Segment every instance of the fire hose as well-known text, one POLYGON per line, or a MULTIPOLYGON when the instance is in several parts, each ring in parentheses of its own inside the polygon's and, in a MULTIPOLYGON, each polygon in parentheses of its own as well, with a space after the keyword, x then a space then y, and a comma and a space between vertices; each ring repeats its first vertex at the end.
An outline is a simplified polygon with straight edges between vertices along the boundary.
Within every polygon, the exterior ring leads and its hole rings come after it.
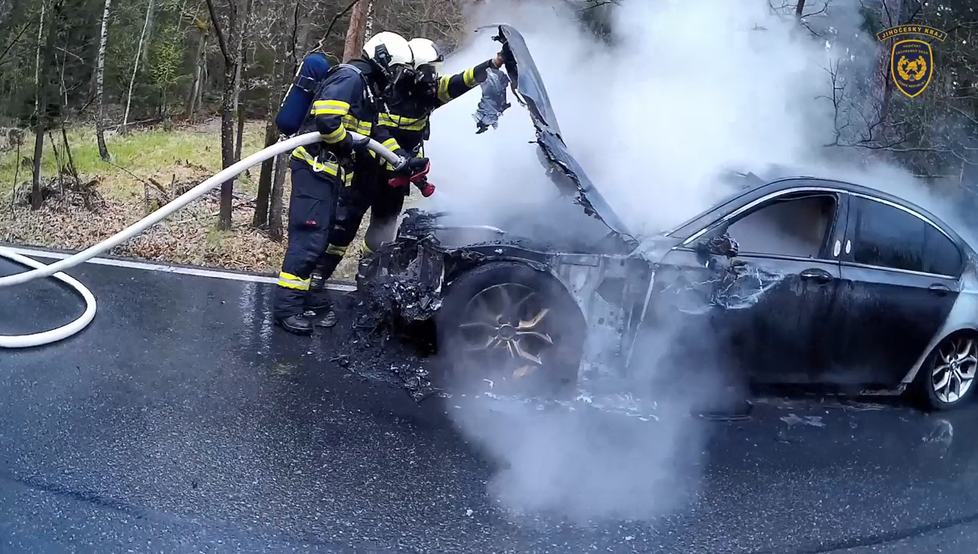
MULTIPOLYGON (((219 185, 248 169, 280 154, 288 152, 297 147, 315 143, 321 140, 320 132, 312 132, 278 142, 235 163, 165 205, 153 213, 109 238, 80 252, 48 266, 0 246, 0 257, 33 268, 25 272, 0 277, 0 288, 26 283, 38 279, 52 276, 77 292, 84 300, 86 308, 79 318, 59 328, 26 335, 0 335, 0 348, 26 348, 54 343, 70 337, 84 330, 96 316, 97 304, 94 295, 78 281, 62 272, 83 263, 139 235, 147 229, 188 205, 219 185)), ((403 159, 372 139, 350 132, 355 143, 361 144, 379 155, 396 167, 403 165, 403 159)))

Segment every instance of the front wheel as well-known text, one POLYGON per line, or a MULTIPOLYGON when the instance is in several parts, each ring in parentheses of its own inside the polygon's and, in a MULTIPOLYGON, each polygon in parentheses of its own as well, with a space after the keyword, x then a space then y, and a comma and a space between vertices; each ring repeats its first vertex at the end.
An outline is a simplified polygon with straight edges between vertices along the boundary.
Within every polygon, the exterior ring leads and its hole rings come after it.
POLYGON ((452 390, 470 392, 492 392, 503 395, 538 396, 562 396, 574 390, 584 348, 585 328, 583 316, 566 289, 550 275, 516 262, 494 262, 479 266, 460 276, 451 284, 437 317, 438 348, 447 371, 448 385, 452 390))

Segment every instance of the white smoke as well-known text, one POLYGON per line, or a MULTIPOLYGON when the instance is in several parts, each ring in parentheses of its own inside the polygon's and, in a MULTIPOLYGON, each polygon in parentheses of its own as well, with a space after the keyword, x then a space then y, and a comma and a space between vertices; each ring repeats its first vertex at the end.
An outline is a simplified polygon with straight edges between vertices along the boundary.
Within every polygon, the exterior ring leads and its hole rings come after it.
MULTIPOLYGON (((820 163, 824 145, 832 140, 832 104, 817 97, 831 93, 827 70, 834 53, 789 17, 774 14, 767 0, 624 0, 611 14, 616 39, 611 46, 582 29, 565 1, 489 0, 472 16, 472 26, 506 22, 522 32, 543 78, 567 145, 609 202, 637 234, 653 233, 685 220, 713 204, 723 191, 716 175, 729 170, 761 170, 771 164, 841 170, 820 163)), ((579 415, 522 413, 500 416, 464 410, 455 420, 463 433, 505 464, 489 488, 510 509, 556 512, 579 520, 604 517, 649 518, 677 507, 693 489, 707 436, 688 414, 691 407, 709 403, 723 385, 681 390, 660 411, 667 417, 653 425, 590 428, 579 415)), ((480 93, 473 92, 439 109, 432 117, 432 136, 425 153, 432 159, 432 179, 440 191, 428 201, 437 208, 465 212, 469 218, 487 219, 525 209, 542 219, 556 217, 542 208, 558 196, 538 160, 530 117, 510 94, 513 106, 501 116, 499 127, 476 136, 473 116, 480 93)), ((499 48, 490 31, 480 33, 447 60, 445 72, 460 71, 492 56, 499 48)), ((663 367, 650 361, 638 369, 649 383, 666 383, 694 368, 663 367)), ((859 174, 877 183, 913 183, 903 171, 888 169, 889 177, 863 170, 859 174)), ((855 32, 860 23, 853 17, 848 26, 855 32)), ((701 380, 722 378, 702 373, 701 380)))
MULTIPOLYGON (((567 145, 612 205, 637 232, 654 233, 709 206, 715 198, 715 175, 724 170, 762 167, 773 162, 793 166, 806 161, 816 145, 828 142, 831 104, 814 99, 825 92, 829 56, 824 45, 797 31, 793 19, 772 14, 767 1, 733 2, 710 0, 647 2, 627 0, 612 14, 617 43, 611 48, 580 27, 562 1, 525 2, 494 1, 475 14, 478 24, 508 22, 523 34, 545 82, 567 145)), ((476 136, 471 116, 480 97, 474 92, 440 109, 432 118, 433 132, 427 151, 432 158, 432 178, 447 193, 439 199, 453 209, 469 210, 476 204, 486 213, 544 201, 556 194, 544 177, 533 146, 525 143, 533 138, 531 122, 517 103, 501 117, 499 128, 476 136)), ((499 48, 485 31, 447 61, 446 71, 459 70, 488 58, 499 48)))

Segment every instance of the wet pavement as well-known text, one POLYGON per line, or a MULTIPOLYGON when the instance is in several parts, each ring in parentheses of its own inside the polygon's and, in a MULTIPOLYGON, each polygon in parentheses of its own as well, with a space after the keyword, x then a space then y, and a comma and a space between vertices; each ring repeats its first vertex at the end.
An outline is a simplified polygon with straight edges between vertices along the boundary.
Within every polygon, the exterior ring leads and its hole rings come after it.
MULTIPOLYGON (((607 521, 584 527, 542 518, 510 518, 488 491, 497 466, 480 449, 464 440, 447 416, 455 401, 437 398, 418 404, 398 385, 352 372, 346 358, 382 369, 406 356, 402 349, 385 349, 353 332, 342 312, 340 325, 311 339, 282 334, 270 324, 272 285, 90 265, 70 271, 98 297, 100 311, 92 325, 76 338, 38 349, 0 352, 0 552, 515 552, 868 553, 973 552, 978 536, 978 413, 970 409, 943 415, 924 415, 905 407, 811 399, 759 399, 749 421, 701 424, 706 437, 672 484, 689 492, 675 511, 650 521, 607 521)), ((28 333, 61 324, 81 311, 81 302, 50 279, 0 291, 0 333, 28 333)), ((618 422, 625 437, 657 437, 656 422, 618 422)), ((656 502, 638 485, 628 505, 656 502)), ((0 276, 16 269, 0 259, 0 276)))

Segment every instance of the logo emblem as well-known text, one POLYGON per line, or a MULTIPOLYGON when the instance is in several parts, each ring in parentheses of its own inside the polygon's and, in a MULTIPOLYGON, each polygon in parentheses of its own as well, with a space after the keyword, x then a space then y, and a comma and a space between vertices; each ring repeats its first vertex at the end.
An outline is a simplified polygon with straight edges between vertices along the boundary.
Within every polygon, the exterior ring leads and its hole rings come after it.
POLYGON ((893 46, 891 57, 891 74, 898 89, 907 96, 912 98, 917 96, 923 92, 929 84, 933 75, 933 52, 930 44, 921 40, 907 39, 896 42, 893 46))
MULTIPOLYGON (((913 98, 921 94, 928 86, 934 74, 934 57, 932 48, 930 43, 919 39, 904 39, 893 43, 890 59, 890 73, 897 89, 908 97, 913 98)), ((877 33, 877 37, 881 42, 902 35, 920 35, 940 41, 944 41, 947 37, 947 33, 938 29, 921 25, 901 25, 877 33)))

